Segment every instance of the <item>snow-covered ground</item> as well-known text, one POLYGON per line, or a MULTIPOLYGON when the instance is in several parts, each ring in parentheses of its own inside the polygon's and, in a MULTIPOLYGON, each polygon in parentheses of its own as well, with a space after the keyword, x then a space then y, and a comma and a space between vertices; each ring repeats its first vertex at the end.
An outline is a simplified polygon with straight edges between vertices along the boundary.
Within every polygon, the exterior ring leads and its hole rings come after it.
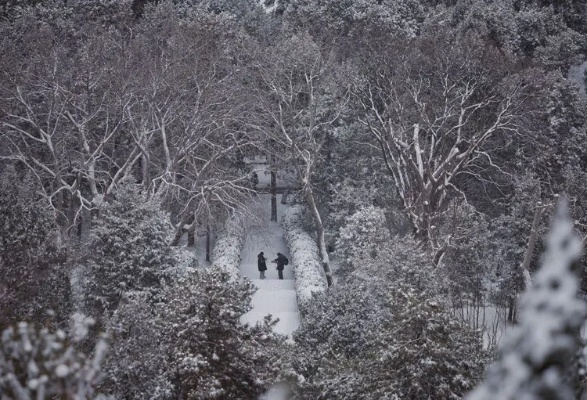
MULTIPOLYGON (((253 308, 240 319, 244 323, 255 323, 262 320, 268 313, 279 319, 274 331, 282 334, 289 335, 298 328, 300 322, 296 294, 294 288, 294 276, 291 262, 285 267, 283 280, 279 280, 276 264, 269 262, 277 257, 277 252, 282 253, 291 260, 287 246, 283 237, 283 231, 279 223, 270 221, 270 194, 259 195, 259 201, 265 211, 266 215, 254 224, 249 225, 244 246, 241 257, 240 271, 242 276, 250 278, 259 289, 253 297, 251 304, 253 308), (267 259, 266 280, 260 280, 257 264, 257 255, 262 251, 267 259)), ((278 222, 286 206, 278 204, 278 222)))
POLYGON ((570 66, 568 74, 568 79, 573 82, 577 84, 579 88, 579 93, 582 98, 585 99, 587 98, 587 93, 585 85, 585 72, 587 69, 587 61, 585 61, 578 65, 570 66))
MULTIPOLYGON (((201 227, 198 229, 196 229, 194 246, 187 246, 187 238, 188 234, 185 232, 180 240, 179 245, 185 248, 185 250, 193 254, 196 258, 198 262, 198 266, 203 267, 207 267, 212 264, 206 260, 206 227, 201 227)), ((214 232, 212 231, 210 239, 210 249, 211 251, 214 247, 216 239, 214 232)))
POLYGON ((483 347, 486 350, 494 350, 498 348, 507 330, 514 328, 507 323, 506 309, 498 308, 492 305, 487 305, 484 307, 476 308, 472 307, 470 308, 464 307, 460 309, 453 309, 454 317, 467 322, 473 329, 482 331, 483 347))
MULTIPOLYGON (((241 317, 241 322, 252 324, 262 321, 265 316, 270 314, 280 320, 274 328, 276 332, 290 336, 300 326, 300 319, 296 295, 293 268, 288 248, 283 237, 283 230, 278 222, 270 222, 271 204, 271 194, 258 195, 257 207, 259 211, 256 212, 258 218, 253 223, 249 221, 244 245, 241 256, 240 272, 242 276, 250 278, 258 288, 251 301, 252 309, 241 317), (277 252, 284 254, 290 261, 283 271, 284 280, 279 280, 276 264, 269 262, 277 257, 277 252), (257 267, 257 255, 262 251, 267 259, 266 279, 261 281, 257 267)), ((286 384, 278 382, 263 395, 259 400, 285 400, 289 398, 289 390, 286 384)), ((283 212, 287 206, 278 202, 277 217, 280 222, 283 212)))
MULTIPOLYGON (((252 172, 256 172, 259 181, 257 185, 258 189, 270 187, 271 179, 271 173, 265 156, 258 156, 251 159, 244 159, 251 169, 252 172)), ((290 165, 279 165, 276 177, 276 184, 278 187, 291 186, 296 186, 296 177, 295 170, 290 165)))

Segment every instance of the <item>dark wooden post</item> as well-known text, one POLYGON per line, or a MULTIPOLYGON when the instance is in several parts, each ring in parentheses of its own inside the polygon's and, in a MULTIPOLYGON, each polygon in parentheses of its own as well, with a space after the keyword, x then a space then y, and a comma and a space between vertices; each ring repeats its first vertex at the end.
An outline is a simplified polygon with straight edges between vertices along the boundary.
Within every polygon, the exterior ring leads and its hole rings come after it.
POLYGON ((195 215, 194 215, 190 218, 189 222, 190 226, 187 233, 187 247, 194 246, 195 242, 195 238, 196 224, 195 215))
POLYGON ((271 221, 277 221, 277 210, 276 189, 276 173, 275 158, 272 154, 271 159, 271 221))
POLYGON ((210 262, 210 228, 209 224, 207 224, 206 229, 206 262, 210 262))
POLYGON ((195 225, 188 230, 188 240, 187 245, 188 247, 193 246, 194 246, 195 242, 195 225))

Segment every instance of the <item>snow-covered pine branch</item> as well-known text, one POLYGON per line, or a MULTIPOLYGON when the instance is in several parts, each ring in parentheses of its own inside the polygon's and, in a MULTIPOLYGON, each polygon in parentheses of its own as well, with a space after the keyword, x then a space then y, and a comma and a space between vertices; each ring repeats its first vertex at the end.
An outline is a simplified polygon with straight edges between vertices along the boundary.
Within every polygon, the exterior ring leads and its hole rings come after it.
POLYGON ((561 203, 549 237, 547 250, 542 267, 535 276, 534 283, 524 295, 522 302, 522 310, 519 327, 511 331, 500 351, 498 360, 491 366, 483 383, 468 396, 468 400, 483 400, 498 399, 502 400, 535 399, 574 399, 574 392, 568 381, 568 367, 579 346, 579 332, 587 310, 585 303, 577 297, 580 285, 572 265, 581 257, 582 244, 576 235, 565 203, 561 203))
POLYGON ((90 319, 77 319, 74 314, 71 323, 72 338, 61 330, 54 331, 47 328, 37 328, 32 324, 21 322, 15 326, 10 326, 0 332, 0 391, 3 399, 11 399, 26 400, 52 398, 99 399, 104 398, 95 391, 101 379, 101 364, 108 348, 104 337, 97 340, 92 357, 77 350, 75 345, 85 338, 89 326, 94 322, 90 319))
POLYGON ((298 300, 301 310, 310 301, 314 292, 324 292, 327 287, 326 279, 321 264, 317 246, 315 241, 302 227, 302 220, 301 216, 303 209, 299 204, 286 210, 283 216, 282 224, 284 231, 284 237, 288 245, 293 265, 293 269, 295 277, 295 287, 298 300))

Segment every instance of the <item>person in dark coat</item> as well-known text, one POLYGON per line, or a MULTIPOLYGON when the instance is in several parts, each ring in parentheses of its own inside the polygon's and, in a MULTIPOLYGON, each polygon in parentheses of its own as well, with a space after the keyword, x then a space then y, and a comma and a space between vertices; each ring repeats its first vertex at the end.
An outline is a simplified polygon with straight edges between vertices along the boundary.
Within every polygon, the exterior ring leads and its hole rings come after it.
POLYGON ((265 271, 267 270, 266 262, 267 258, 264 257, 264 253, 262 252, 261 251, 258 255, 258 269, 260 272, 260 279, 266 279, 265 275, 265 271))
POLYGON ((253 172, 251 175, 251 185, 253 190, 257 190, 257 186, 259 182, 259 180, 257 172, 253 172))
POLYGON ((283 279, 283 274, 284 266, 288 264, 289 260, 283 254, 279 253, 277 253, 277 258, 271 262, 277 264, 277 267, 279 279, 283 279))

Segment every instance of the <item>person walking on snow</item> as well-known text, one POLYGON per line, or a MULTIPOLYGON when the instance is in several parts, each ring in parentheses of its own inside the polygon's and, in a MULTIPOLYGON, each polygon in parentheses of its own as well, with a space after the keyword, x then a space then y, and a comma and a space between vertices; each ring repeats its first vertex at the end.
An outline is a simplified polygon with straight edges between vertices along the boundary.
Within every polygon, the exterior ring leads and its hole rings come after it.
POLYGON ((266 279, 265 275, 265 271, 267 270, 266 262, 267 258, 264 257, 264 253, 262 252, 261 251, 258 255, 258 269, 260 272, 260 279, 266 279))
POLYGON ((278 275, 281 280, 283 279, 283 274, 284 266, 288 265, 289 261, 283 254, 279 253, 277 253, 277 258, 271 262, 277 264, 278 275))

